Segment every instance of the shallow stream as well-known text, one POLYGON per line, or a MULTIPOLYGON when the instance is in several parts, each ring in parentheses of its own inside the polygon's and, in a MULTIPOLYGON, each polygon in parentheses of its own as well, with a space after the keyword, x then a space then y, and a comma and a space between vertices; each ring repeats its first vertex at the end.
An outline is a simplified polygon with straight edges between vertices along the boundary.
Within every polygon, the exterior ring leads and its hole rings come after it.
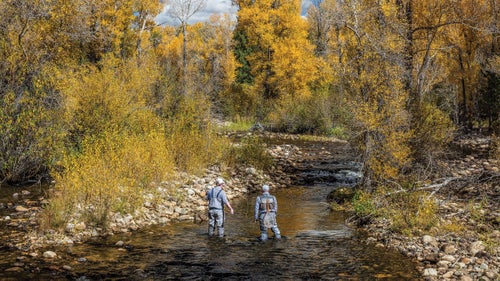
POLYGON ((235 208, 235 215, 227 215, 226 226, 226 238, 207 238, 207 225, 189 222, 177 223, 171 225, 150 227, 134 233, 116 235, 69 247, 48 249, 56 252, 59 257, 50 262, 39 259, 15 261, 21 254, 11 252, 5 247, 0 248, 0 280, 222 280, 419 280, 415 263, 395 252, 363 243, 360 233, 346 226, 343 214, 329 211, 325 201, 326 195, 335 187, 319 185, 306 187, 292 187, 273 192, 277 197, 279 205, 278 222, 281 232, 285 237, 279 241, 272 239, 266 242, 258 242, 259 228, 253 221, 253 210, 256 193, 232 203, 235 208), (7 272, 16 262, 24 268, 24 272, 7 272), (119 240, 125 244, 120 247, 115 245, 119 240))

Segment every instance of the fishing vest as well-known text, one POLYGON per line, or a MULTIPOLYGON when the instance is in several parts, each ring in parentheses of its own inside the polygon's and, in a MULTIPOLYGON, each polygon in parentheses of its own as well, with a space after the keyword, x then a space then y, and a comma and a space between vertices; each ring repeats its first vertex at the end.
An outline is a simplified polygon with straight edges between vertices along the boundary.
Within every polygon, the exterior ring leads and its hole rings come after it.
POLYGON ((261 195, 260 198, 260 203, 259 207, 260 211, 264 211, 268 212, 272 210, 275 210, 275 201, 274 196, 269 195, 265 194, 267 195, 261 195))
POLYGON ((222 189, 219 190, 215 196, 214 197, 214 192, 215 188, 212 188, 209 192, 208 198, 209 200, 209 209, 223 209, 224 207, 224 203, 222 202, 222 198, 218 195, 220 195, 222 191, 222 189))

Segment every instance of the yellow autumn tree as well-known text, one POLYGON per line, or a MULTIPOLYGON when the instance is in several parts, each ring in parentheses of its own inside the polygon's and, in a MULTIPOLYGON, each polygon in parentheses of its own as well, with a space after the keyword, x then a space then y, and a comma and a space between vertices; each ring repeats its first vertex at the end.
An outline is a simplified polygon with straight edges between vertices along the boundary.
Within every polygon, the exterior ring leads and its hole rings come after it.
POLYGON ((235 31, 239 40, 239 48, 249 50, 245 52, 239 52, 238 61, 247 63, 249 68, 244 70, 240 68, 239 77, 250 75, 251 79, 244 83, 251 85, 251 89, 268 107, 260 110, 260 118, 270 117, 271 122, 283 122, 293 106, 293 101, 303 102, 311 97, 311 88, 318 76, 319 63, 314 56, 314 47, 307 39, 307 22, 300 15, 300 2, 295 0, 283 1, 264 0, 252 1, 238 1, 240 9, 238 13, 238 23, 235 31), (273 114, 268 116, 272 110, 273 114))

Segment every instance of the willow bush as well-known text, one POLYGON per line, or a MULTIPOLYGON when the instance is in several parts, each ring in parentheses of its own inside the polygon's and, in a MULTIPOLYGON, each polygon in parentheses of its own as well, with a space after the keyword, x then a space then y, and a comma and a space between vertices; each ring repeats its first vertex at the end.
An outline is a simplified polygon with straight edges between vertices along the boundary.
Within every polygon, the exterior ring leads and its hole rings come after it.
POLYGON ((51 165, 54 159, 54 152, 62 147, 65 133, 61 128, 61 123, 58 117, 59 110, 56 106, 48 105, 51 101, 51 97, 43 91, 43 85, 35 85, 31 92, 27 90, 18 96, 12 91, 0 95, 0 133, 2 140, 0 143, 0 182, 10 182, 17 183, 32 180, 39 179, 47 176, 47 166, 51 165))
POLYGON ((169 149, 166 145, 167 141, 165 135, 161 132, 151 132, 145 135, 134 135, 115 132, 106 132, 99 138, 83 139, 81 152, 66 155, 61 164, 64 168, 62 172, 55 173, 56 187, 56 193, 52 196, 49 207, 46 211, 50 213, 49 217, 57 218, 51 224, 56 227, 70 219, 73 211, 83 215, 83 220, 89 223, 105 226, 110 212, 132 212, 138 207, 142 205, 144 189, 151 188, 151 184, 156 183, 166 178, 167 174, 172 172, 174 167, 174 161, 169 149), (61 205, 61 201, 67 203, 61 205))

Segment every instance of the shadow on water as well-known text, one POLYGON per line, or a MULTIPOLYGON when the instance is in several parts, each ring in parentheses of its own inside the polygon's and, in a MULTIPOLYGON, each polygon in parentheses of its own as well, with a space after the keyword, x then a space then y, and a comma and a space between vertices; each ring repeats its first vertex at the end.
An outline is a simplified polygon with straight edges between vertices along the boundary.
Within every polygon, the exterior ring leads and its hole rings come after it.
POLYGON ((52 249, 61 257, 50 265, 41 261, 36 271, 10 274, 0 271, 0 279, 5 280, 216 280, 229 280, 418 280, 419 275, 413 262, 395 252, 362 243, 356 231, 346 226, 342 213, 331 213, 326 206, 324 199, 332 187, 317 186, 315 187, 297 187, 279 190, 275 193, 279 203, 278 223, 281 231, 285 237, 281 240, 270 240, 266 242, 258 242, 257 238, 259 234, 258 225, 253 222, 253 211, 255 195, 233 202, 236 214, 227 216, 226 225, 226 237, 222 239, 207 237, 207 224, 195 224, 188 222, 178 223, 167 226, 154 226, 132 234, 121 234, 62 249, 52 249), (123 247, 114 246, 117 241, 124 241, 123 247))

